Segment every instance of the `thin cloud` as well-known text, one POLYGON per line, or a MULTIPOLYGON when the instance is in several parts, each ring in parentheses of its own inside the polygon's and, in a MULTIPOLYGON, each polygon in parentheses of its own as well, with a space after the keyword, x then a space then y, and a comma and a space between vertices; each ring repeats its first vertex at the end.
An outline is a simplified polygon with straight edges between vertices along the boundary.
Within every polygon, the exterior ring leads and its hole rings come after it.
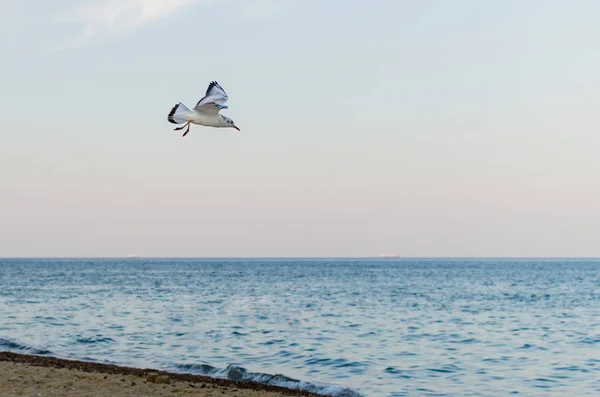
POLYGON ((287 13, 291 9, 310 1, 288 0, 112 0, 22 0, 18 2, 4 2, 0 0, 0 63, 40 54, 79 49, 107 39, 114 38, 180 12, 190 7, 202 4, 228 8, 240 15, 251 18, 271 18, 287 13))
POLYGON ((202 0, 107 0, 100 2, 88 2, 81 5, 73 11, 59 16, 54 22, 58 24, 74 23, 80 25, 80 30, 64 47, 77 47, 92 39, 115 36, 144 26, 159 19, 166 17, 194 4, 201 3, 202 0))

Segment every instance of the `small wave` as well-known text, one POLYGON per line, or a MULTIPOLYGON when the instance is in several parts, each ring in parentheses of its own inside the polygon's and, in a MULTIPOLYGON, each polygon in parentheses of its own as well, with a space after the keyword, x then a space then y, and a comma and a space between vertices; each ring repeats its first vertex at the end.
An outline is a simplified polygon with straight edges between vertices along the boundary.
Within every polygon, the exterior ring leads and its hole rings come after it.
POLYGON ((564 367, 560 367, 554 368, 555 370, 562 371, 581 371, 582 369, 582 368, 576 365, 570 365, 572 366, 564 367))
POLYGON ((470 344, 479 343, 479 340, 475 338, 468 338, 466 339, 450 341, 449 342, 449 343, 464 344, 470 344))
POLYGON ((0 350, 4 350, 21 353, 26 353, 36 355, 48 355, 53 353, 49 350, 41 349, 37 349, 37 348, 21 344, 20 343, 1 338, 0 339, 0 350))
POLYGON ((393 375, 399 377, 406 379, 410 379, 413 378, 402 370, 395 367, 387 367, 384 372, 387 374, 393 375))
POLYGON ((371 332, 373 331, 369 332, 358 335, 359 338, 362 338, 371 336, 375 336, 378 334, 375 332, 371 332))
POLYGON ((242 367, 230 365, 223 369, 219 369, 207 364, 181 364, 174 367, 179 371, 183 371, 195 374, 202 375, 242 382, 256 382, 264 385, 281 387, 293 390, 303 391, 333 397, 363 397, 357 390, 345 387, 306 382, 291 378, 281 374, 270 375, 270 374, 250 372, 246 369, 242 367))
POLYGON ((109 337, 103 337, 99 335, 98 335, 94 337, 80 337, 75 340, 79 343, 86 344, 104 343, 108 343, 113 342, 115 340, 109 337))
POLYGON ((597 335, 596 337, 589 337, 583 338, 575 342, 577 344, 595 344, 600 343, 600 339, 597 335))
POLYGON ((196 374, 207 375, 212 375, 218 372, 219 370, 211 365, 205 364, 183 364, 175 366, 179 370, 184 371, 196 374))
POLYGON ((458 372, 462 370, 463 369, 453 364, 448 364, 450 365, 445 365, 440 368, 427 368, 428 371, 440 373, 453 373, 458 372))
POLYGON ((260 343, 263 345, 267 346, 284 343, 286 341, 283 339, 274 339, 266 342, 260 343))

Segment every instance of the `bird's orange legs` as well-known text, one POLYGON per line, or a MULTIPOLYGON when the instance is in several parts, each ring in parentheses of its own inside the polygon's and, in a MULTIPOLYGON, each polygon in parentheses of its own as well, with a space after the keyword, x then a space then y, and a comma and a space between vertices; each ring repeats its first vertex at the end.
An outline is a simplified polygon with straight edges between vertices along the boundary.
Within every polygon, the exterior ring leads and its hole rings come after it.
POLYGON ((183 133, 182 137, 183 137, 189 132, 190 126, 191 121, 188 121, 188 122, 180 127, 177 127, 173 130, 181 130, 187 127, 186 131, 183 133))

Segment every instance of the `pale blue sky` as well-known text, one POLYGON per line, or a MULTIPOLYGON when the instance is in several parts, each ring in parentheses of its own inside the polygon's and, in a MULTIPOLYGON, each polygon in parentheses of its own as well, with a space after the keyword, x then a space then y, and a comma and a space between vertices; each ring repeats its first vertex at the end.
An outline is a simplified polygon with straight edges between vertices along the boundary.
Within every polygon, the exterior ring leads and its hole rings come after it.
POLYGON ((220 0, 24 0, 0 5, 0 108, 0 256, 122 256, 134 252, 144 256, 372 256, 386 251, 405 256, 600 256, 600 128, 598 119, 600 75, 600 2, 593 0, 414 1, 220 0), (229 109, 224 111, 242 130, 194 127, 184 139, 165 118, 177 101, 193 106, 211 80, 217 80, 229 94, 229 109))

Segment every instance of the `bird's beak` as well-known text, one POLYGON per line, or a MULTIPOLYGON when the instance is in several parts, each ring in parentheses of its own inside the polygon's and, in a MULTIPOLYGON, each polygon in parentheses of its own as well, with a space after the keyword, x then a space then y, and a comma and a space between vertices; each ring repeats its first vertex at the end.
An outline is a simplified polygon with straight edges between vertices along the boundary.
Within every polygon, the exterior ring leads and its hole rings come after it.
POLYGON ((236 126, 234 124, 233 127, 234 128, 239 131, 241 130, 236 126))

